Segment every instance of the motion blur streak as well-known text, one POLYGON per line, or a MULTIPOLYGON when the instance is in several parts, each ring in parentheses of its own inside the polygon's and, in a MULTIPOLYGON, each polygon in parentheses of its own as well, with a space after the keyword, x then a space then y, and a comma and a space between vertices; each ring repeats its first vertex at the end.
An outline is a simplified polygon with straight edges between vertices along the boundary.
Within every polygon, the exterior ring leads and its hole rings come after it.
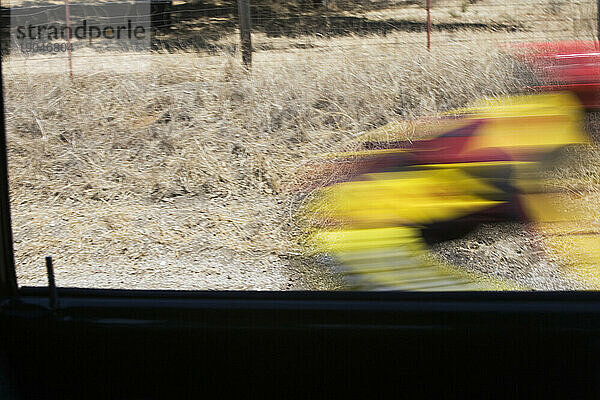
POLYGON ((583 109, 576 97, 568 93, 559 93, 509 97, 482 101, 470 107, 450 113, 438 121, 410 122, 416 141, 403 140, 401 123, 391 124, 365 135, 358 151, 326 156, 314 169, 310 187, 302 188, 311 193, 300 215, 306 229, 308 246, 316 253, 332 255, 354 289, 364 290, 473 290, 526 289, 513 282, 465 271, 456 266, 445 265, 429 254, 427 242, 454 236, 467 228, 478 224, 514 220, 532 222, 542 235, 549 252, 567 252, 569 273, 593 286, 600 286, 599 231, 596 216, 578 205, 573 195, 554 191, 545 185, 547 172, 553 167, 560 152, 569 146, 590 145, 582 126, 583 109), (565 197, 569 197, 572 207, 567 211, 565 197))
POLYGON ((585 108, 589 110, 600 110, 600 43, 596 41, 562 41, 556 42, 511 44, 507 49, 515 59, 526 65, 536 73, 540 85, 532 87, 532 89, 544 91, 569 91, 575 94, 580 100, 585 108))

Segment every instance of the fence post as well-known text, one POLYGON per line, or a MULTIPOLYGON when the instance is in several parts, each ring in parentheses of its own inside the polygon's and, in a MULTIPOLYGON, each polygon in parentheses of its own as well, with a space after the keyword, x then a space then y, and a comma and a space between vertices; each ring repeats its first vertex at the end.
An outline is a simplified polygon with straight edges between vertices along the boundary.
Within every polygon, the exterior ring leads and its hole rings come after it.
POLYGON ((427 50, 430 51, 431 45, 431 17, 430 13, 431 7, 431 0, 426 0, 427 23, 427 50))
POLYGON ((600 0, 597 0, 597 36, 599 43, 600 41, 600 0))
POLYGON ((252 62, 251 28, 250 9, 250 0, 237 0, 238 6, 239 22, 241 42, 242 54, 242 59, 243 63, 246 67, 250 67, 252 62))
POLYGON ((67 33, 67 49, 68 57, 69 73, 70 79, 73 79, 72 55, 71 50, 71 34, 70 15, 69 0, 65 0, 65 14, 67 33))

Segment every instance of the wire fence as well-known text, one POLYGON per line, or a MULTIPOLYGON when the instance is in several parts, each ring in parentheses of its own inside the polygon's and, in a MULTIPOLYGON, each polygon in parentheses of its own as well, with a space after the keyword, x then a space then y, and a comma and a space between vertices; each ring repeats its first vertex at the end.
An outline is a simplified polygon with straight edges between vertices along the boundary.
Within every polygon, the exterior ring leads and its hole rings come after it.
MULTIPOLYGON (((427 45, 429 34, 432 49, 450 46, 477 46, 483 43, 587 39, 597 39, 598 13, 597 0, 570 1, 566 0, 331 0, 228 0, 224 1, 208 0, 183 1, 163 0, 145 0, 135 4, 146 4, 146 15, 137 15, 138 21, 149 26, 151 32, 150 51, 170 52, 183 50, 193 52, 200 57, 212 57, 224 54, 242 55, 245 46, 250 53, 271 52, 273 57, 261 57, 252 61, 262 63, 277 59, 275 52, 310 50, 310 54, 340 50, 379 47, 391 52, 396 45, 405 48, 409 46, 422 47, 427 45), (245 16, 249 20, 247 36, 250 42, 241 41, 240 23, 245 16), (246 12, 239 4, 248 3, 246 12)), ((51 4, 27 0, 12 0, 11 5, 0 7, 2 55, 15 54, 16 47, 11 39, 11 16, 16 13, 50 23, 64 24, 67 5, 57 1, 51 4)), ((91 16, 100 21, 107 15, 123 10, 124 1, 70 1, 70 21, 75 24, 91 16)), ((73 59, 94 58, 98 53, 114 50, 101 41, 88 40, 85 45, 94 49, 95 53, 73 51, 73 59)), ((53 60, 58 56, 38 54, 36 60, 53 60)))

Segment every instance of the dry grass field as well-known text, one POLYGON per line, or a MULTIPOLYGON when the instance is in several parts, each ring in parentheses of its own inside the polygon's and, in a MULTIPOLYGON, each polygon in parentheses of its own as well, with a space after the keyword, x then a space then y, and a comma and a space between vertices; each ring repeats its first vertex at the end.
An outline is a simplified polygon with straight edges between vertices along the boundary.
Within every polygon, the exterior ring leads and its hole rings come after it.
MULTIPOLYGON (((256 32, 253 69, 247 72, 239 63, 236 33, 225 34, 216 41, 219 52, 161 51, 145 54, 78 53, 74 59, 74 78, 69 80, 64 59, 24 59, 12 54, 3 59, 13 225, 18 277, 21 285, 45 285, 44 255, 54 256, 58 286, 182 289, 342 289, 340 278, 303 258, 293 217, 299 201, 293 189, 303 166, 321 153, 350 147, 362 133, 394 120, 434 115, 484 96, 496 96, 519 92, 532 79, 530 74, 501 52, 496 44, 508 41, 592 37, 595 21, 588 27, 573 21, 587 21, 596 11, 585 8, 572 15, 571 3, 547 0, 548 7, 556 6, 556 14, 539 7, 517 7, 513 16, 501 1, 483 0, 474 4, 438 1, 446 10, 433 13, 434 22, 509 23, 527 28, 514 31, 460 29, 434 32, 432 52, 426 52, 422 31, 327 37, 312 35, 289 37, 256 32), (557 22, 553 29, 535 22, 544 19, 557 22)), ((530 259, 527 271, 506 271, 506 276, 538 288, 577 287, 561 279, 529 280, 538 264, 555 262, 530 259)), ((423 18, 419 3, 384 9, 342 11, 371 18, 423 18)), ((599 185, 598 157, 587 155, 583 171, 576 171, 592 185, 599 185)), ((502 257, 494 257, 481 270, 491 273, 502 257)), ((512 232, 499 234, 502 244, 488 251, 499 252, 512 232)), ((453 247, 440 250, 460 264, 453 247)))

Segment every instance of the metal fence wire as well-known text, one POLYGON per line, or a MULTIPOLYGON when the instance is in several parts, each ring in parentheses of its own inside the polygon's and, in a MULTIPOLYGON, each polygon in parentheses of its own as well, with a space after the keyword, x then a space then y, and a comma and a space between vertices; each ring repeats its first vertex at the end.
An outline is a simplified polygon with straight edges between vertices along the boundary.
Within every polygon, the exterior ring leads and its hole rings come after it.
MULTIPOLYGON (((185 1, 164 0, 149 0, 147 21, 151 27, 151 49, 163 51, 194 51, 200 56, 214 56, 222 53, 239 54, 248 66, 252 61, 251 53, 283 48, 324 50, 353 48, 372 45, 383 46, 429 46, 433 48, 452 45, 476 45, 482 42, 508 42, 581 39, 596 39, 598 35, 598 4, 597 0, 389 0, 196 0, 185 1)), ((10 37, 11 13, 18 12, 32 15, 54 11, 53 15, 60 15, 64 1, 10 0, 9 4, 0 5, 2 55, 15 50, 10 37)), ((70 18, 74 20, 85 18, 86 13, 100 14, 116 4, 123 5, 118 1, 70 0, 70 18)), ((75 58, 87 55, 73 54, 75 58)), ((262 62, 269 62, 267 58, 261 58, 262 62)))

